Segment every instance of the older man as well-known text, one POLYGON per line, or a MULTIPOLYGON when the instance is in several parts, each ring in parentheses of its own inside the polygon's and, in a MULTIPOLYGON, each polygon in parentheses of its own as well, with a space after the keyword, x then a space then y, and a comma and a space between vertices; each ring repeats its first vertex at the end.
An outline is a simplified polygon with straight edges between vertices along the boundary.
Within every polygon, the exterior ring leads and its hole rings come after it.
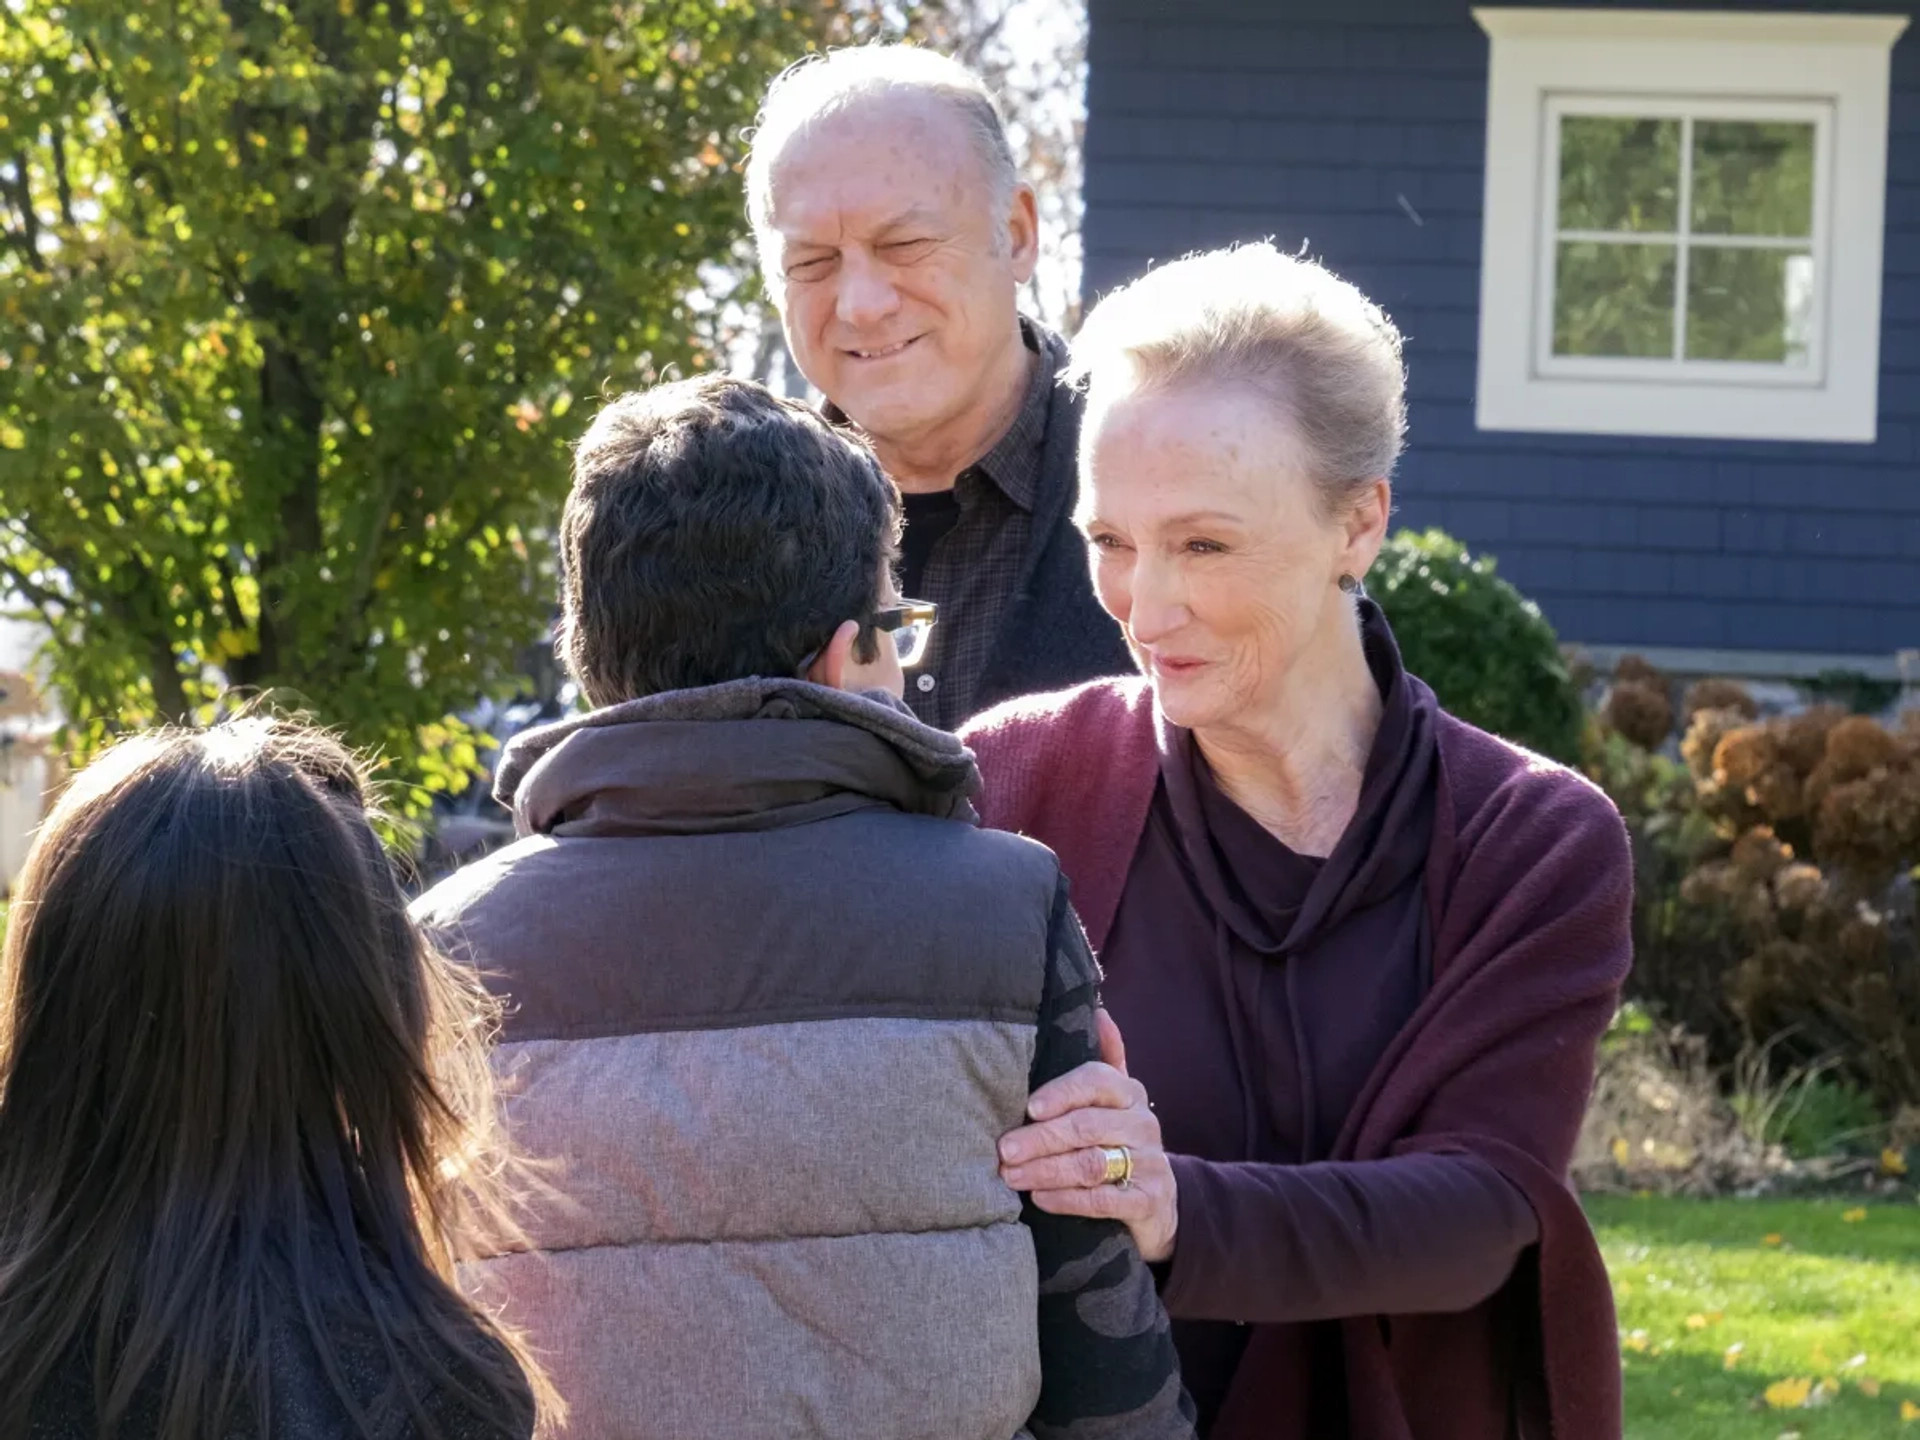
POLYGON ((1118 629, 1093 599, 1083 541, 1071 524, 1081 400, 1055 380, 1066 359, 1065 341, 1019 313, 1017 295, 1038 259, 1034 192, 1018 179, 997 103, 978 77, 951 59, 903 45, 845 49, 799 63, 776 80, 764 102, 747 175, 750 210, 769 287, 799 369, 828 398, 830 415, 862 430, 905 497, 900 583, 906 594, 938 603, 942 618, 925 661, 909 677, 907 699, 924 721, 951 729, 998 700, 1133 669, 1118 629))

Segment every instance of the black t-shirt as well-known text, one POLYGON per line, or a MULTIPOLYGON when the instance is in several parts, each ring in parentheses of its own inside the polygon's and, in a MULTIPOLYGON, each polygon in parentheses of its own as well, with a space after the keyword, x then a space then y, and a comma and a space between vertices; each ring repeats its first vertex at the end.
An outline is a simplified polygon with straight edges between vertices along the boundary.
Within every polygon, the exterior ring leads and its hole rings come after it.
POLYGON ((902 493, 904 524, 901 549, 900 582, 903 598, 923 599, 922 581, 933 550, 938 541, 952 530, 960 517, 960 509, 955 490, 951 488, 929 493, 902 493))

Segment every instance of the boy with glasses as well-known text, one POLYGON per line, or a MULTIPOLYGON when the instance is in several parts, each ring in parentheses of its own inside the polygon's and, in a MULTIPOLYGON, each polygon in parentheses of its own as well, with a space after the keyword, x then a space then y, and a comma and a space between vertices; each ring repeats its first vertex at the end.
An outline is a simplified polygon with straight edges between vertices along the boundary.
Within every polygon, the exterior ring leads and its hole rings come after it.
POLYGON ((709 375, 614 401, 581 441, 562 527, 562 652, 595 709, 510 742, 495 782, 524 839, 446 880, 418 902, 417 915, 507 1002, 499 1056, 514 1137, 551 1171, 554 1198, 528 1204, 527 1249, 504 1249, 468 1263, 463 1278, 527 1337, 571 1407, 572 1433, 604 1440, 689 1437, 1180 1437, 1193 1425, 1151 1275, 1122 1225, 1042 1213, 999 1181, 997 1139, 1022 1122, 1030 1091, 1096 1056, 1097 973, 1051 853, 1019 837, 976 828, 972 755, 901 705, 902 667, 923 651, 935 612, 893 592, 899 497, 870 452, 807 409, 741 380, 709 375))

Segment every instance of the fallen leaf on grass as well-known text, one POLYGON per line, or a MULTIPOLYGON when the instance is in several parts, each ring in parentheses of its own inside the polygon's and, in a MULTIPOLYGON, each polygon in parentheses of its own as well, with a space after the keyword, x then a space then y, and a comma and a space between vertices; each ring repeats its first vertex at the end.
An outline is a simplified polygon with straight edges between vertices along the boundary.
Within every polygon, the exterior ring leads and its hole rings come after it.
POLYGON ((1881 1391, 1881 1385, 1879 1381, 1871 1377, 1862 1377, 1858 1383, 1859 1390, 1869 1398, 1877 1398, 1881 1391))
POLYGON ((1910 1423, 1920 1420, 1920 1406, 1911 1400, 1902 1400, 1900 1410, 1900 1417, 1903 1422, 1910 1423))
POLYGON ((1776 1247, 1782 1245, 1784 1241, 1784 1236, 1778 1232, 1766 1234, 1763 1238, 1763 1244, 1776 1247))
POLYGON ((1772 1409, 1786 1409, 1801 1408, 1806 1405, 1813 1389, 1813 1381, 1804 1377, 1793 1377, 1778 1381, 1766 1388, 1762 1395, 1766 1404, 1772 1409))
POLYGON ((1697 1313, 1688 1316, 1685 1321, 1686 1328, 1691 1331, 1696 1331, 1704 1329, 1711 1323, 1706 1315, 1697 1313))
POLYGON ((1868 1211, 1863 1207, 1857 1207, 1844 1211, 1841 1217, 1844 1223, 1861 1223, 1867 1218, 1868 1211))
POLYGON ((1638 1353, 1645 1353, 1648 1349, 1648 1338, 1646 1330, 1636 1330, 1631 1332, 1622 1339, 1623 1348, 1638 1353))
POLYGON ((1725 1369, 1730 1371, 1736 1368, 1744 1348, 1744 1342, 1738 1342, 1728 1347, 1724 1353, 1723 1365, 1725 1369))

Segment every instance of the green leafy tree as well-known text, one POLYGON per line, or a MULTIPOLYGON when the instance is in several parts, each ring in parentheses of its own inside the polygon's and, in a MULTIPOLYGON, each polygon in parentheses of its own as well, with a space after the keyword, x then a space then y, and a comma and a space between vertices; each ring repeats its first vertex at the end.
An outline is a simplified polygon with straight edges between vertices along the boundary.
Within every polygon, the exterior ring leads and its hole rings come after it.
POLYGON ((733 252, 744 229, 739 137, 772 73, 804 50, 851 37, 852 22, 829 0, 783 7, 752 0, 169 0, 0 0, 0 581, 51 629, 53 680, 82 747, 118 727, 209 713, 227 686, 276 691, 390 755, 404 778, 457 787, 473 750, 447 715, 505 679, 516 651, 541 631, 553 591, 545 536, 567 482, 567 448, 599 394, 708 362, 691 296, 709 258, 733 252))

